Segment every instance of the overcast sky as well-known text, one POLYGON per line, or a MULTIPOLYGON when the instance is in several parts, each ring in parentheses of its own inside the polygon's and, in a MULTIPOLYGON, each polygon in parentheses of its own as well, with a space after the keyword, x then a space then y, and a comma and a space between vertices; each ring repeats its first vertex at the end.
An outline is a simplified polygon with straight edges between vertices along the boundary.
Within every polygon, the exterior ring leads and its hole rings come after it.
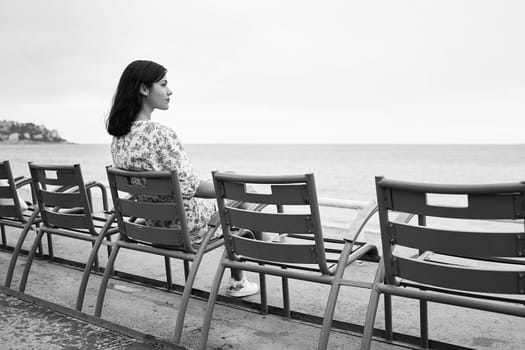
POLYGON ((155 111, 152 119, 175 128, 185 143, 218 142, 379 143, 523 143, 525 133, 525 0, 380 1, 285 1, 237 1, 37 0, 0 0, 0 119, 43 124, 58 131, 66 140, 82 143, 107 143, 111 138, 105 133, 104 123, 120 74, 128 63, 136 59, 151 59, 167 67, 169 84, 175 96, 168 111, 155 111))

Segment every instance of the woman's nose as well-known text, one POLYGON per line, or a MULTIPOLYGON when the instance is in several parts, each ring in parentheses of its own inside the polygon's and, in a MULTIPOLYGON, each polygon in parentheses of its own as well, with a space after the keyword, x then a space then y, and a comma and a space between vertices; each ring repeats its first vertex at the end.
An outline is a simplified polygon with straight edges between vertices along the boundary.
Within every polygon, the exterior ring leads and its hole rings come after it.
POLYGON ((172 95, 173 93, 169 88, 168 91, 168 96, 172 95))

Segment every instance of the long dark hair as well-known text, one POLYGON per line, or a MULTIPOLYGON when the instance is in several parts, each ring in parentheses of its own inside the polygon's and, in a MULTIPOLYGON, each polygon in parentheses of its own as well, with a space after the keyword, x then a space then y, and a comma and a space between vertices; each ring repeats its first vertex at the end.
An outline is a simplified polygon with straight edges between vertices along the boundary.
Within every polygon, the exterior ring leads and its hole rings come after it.
POLYGON ((166 68, 161 65, 151 61, 143 60, 137 60, 130 63, 124 70, 122 74, 115 94, 113 100, 113 104, 109 114, 106 120, 106 127, 109 134, 119 137, 125 135, 130 131, 132 122, 134 121, 141 109, 143 104, 142 96, 140 93, 140 87, 143 83, 146 87, 150 88, 154 82, 160 81, 167 72, 166 68))

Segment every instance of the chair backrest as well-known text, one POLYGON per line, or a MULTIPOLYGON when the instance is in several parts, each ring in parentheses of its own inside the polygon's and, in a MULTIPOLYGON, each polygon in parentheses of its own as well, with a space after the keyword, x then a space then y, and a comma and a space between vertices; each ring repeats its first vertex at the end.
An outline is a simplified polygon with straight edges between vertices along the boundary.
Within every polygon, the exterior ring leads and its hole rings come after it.
POLYGON ((196 251, 193 247, 190 240, 184 208, 184 203, 179 184, 177 171, 129 171, 110 166, 106 166, 107 174, 115 212, 120 232, 127 238, 147 244, 165 246, 195 253, 196 251))
POLYGON ((0 163, 0 217, 13 218, 25 223, 25 219, 22 213, 20 198, 17 191, 14 178, 11 169, 9 161, 7 160, 0 163))
POLYGON ((322 273, 327 274, 331 273, 327 265, 315 183, 313 174, 282 176, 250 176, 225 173, 213 172, 213 177, 225 242, 225 247, 230 259, 240 259, 245 258, 253 260, 298 264, 317 264, 322 273), (246 229, 260 234, 266 232, 307 238, 301 242, 292 239, 278 242, 251 239, 234 233, 246 229), (249 204, 264 204, 269 206, 262 211, 234 206, 235 200, 249 204), (261 185, 265 186, 265 191, 254 192, 254 188, 261 185))
POLYGON ((36 164, 29 161, 29 168, 39 207, 43 223, 46 227, 71 229, 88 230, 91 234, 96 234, 91 213, 92 210, 79 164, 69 165, 58 165, 36 164))
POLYGON ((516 259, 525 255, 525 240, 523 219, 525 214, 525 183, 482 185, 442 185, 395 181, 380 177, 376 177, 376 185, 386 283, 397 284, 401 281, 410 281, 435 287, 474 292, 518 294, 525 294, 525 266, 516 259), (407 224, 394 221, 395 213, 415 214, 418 218, 417 222, 407 224), (515 262, 514 267, 503 271, 496 267, 497 261, 515 262), (410 249, 417 249, 416 253, 423 255, 418 258, 410 257, 410 249), (481 220, 505 220, 505 222, 488 223, 481 220))

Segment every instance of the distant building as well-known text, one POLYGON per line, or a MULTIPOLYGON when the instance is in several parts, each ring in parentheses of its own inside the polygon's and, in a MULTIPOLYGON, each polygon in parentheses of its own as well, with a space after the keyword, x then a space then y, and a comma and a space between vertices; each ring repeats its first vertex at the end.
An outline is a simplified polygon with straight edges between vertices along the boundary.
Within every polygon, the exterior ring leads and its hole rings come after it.
POLYGON ((4 120, 0 120, 0 141, 12 143, 25 142, 32 140, 38 142, 65 142, 67 141, 61 138, 57 130, 49 130, 43 125, 36 125, 33 123, 21 123, 13 121, 4 120))
POLYGON ((16 133, 13 133, 9 134, 8 139, 9 142, 18 142, 19 140, 19 134, 15 132, 16 133))

